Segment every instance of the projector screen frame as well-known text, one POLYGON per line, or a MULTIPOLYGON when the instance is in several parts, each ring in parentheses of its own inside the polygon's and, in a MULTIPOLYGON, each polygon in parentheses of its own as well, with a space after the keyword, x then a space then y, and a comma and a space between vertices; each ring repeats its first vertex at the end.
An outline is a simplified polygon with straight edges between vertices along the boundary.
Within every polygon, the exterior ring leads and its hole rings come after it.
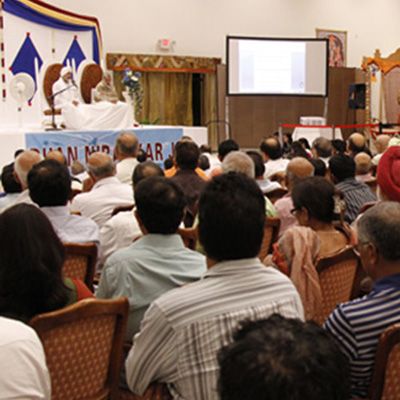
POLYGON ((289 97, 307 97, 328 98, 329 92, 329 40, 326 38, 299 38, 265 37, 256 37, 232 35, 227 35, 226 38, 226 97, 254 97, 265 96, 274 97, 278 96, 289 97), (288 93, 230 93, 229 80, 230 76, 229 55, 229 39, 251 40, 272 41, 281 41, 322 42, 326 42, 326 63, 325 94, 310 94, 288 93))

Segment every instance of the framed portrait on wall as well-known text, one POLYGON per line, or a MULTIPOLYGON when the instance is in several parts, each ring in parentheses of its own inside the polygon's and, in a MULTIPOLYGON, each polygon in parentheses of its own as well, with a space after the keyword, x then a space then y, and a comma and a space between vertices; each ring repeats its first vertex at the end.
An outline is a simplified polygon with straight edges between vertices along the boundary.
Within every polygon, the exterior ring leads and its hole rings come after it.
POLYGON ((330 30, 324 29, 316 29, 316 38, 325 38, 329 40, 329 67, 346 67, 347 36, 347 32, 345 31, 330 30))

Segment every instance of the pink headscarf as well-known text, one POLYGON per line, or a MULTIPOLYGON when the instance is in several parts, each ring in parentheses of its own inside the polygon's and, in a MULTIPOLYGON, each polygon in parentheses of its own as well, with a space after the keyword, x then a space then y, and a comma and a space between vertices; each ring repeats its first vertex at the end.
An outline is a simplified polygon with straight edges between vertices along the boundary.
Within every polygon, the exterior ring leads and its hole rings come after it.
POLYGON ((319 277, 315 267, 320 248, 320 241, 315 231, 310 228, 301 226, 295 226, 288 229, 281 238, 278 243, 278 247, 280 252, 284 257, 289 268, 289 276, 298 291, 304 307, 305 315, 306 319, 311 319, 317 315, 322 303, 322 297, 319 277))

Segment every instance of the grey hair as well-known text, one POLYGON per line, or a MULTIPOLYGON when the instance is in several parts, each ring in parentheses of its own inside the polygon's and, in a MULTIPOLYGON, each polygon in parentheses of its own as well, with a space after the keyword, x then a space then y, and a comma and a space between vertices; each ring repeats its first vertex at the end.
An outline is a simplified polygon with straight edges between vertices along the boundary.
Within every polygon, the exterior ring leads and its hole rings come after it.
POLYGON ((222 165, 222 169, 224 173, 233 172, 243 173, 250 178, 255 179, 255 168, 253 160, 245 153, 241 151, 231 151, 224 159, 222 165))
POLYGON ((87 166, 88 172, 90 172, 94 177, 98 178, 102 178, 114 175, 115 170, 115 166, 114 163, 110 157, 110 161, 103 165, 99 166, 94 166, 88 163, 87 166))
POLYGON ((398 245, 400 241, 400 203, 396 202, 380 202, 380 203, 367 210, 359 220, 357 224, 359 243, 372 243, 377 249, 384 259, 392 261, 400 260, 400 246, 398 245))

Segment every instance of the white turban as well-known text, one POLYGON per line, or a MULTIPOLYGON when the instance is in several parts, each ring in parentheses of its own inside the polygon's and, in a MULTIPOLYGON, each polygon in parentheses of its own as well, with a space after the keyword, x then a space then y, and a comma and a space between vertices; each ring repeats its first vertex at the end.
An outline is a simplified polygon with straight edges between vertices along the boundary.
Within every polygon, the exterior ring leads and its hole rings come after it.
POLYGON ((71 67, 67 66, 65 68, 64 66, 61 70, 60 75, 62 77, 68 73, 72 73, 72 71, 71 67))

